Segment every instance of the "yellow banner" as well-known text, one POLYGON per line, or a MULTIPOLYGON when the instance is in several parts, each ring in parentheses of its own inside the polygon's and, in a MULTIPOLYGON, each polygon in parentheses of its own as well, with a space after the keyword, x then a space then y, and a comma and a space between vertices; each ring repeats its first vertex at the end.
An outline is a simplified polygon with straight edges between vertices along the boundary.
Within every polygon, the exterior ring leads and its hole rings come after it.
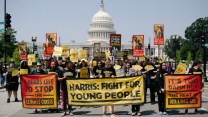
POLYGON ((88 74, 88 68, 86 67, 82 68, 80 70, 80 78, 88 78, 89 77, 88 74))
POLYGON ((187 66, 187 65, 180 62, 177 67, 174 73, 175 74, 185 74, 187 66))
POLYGON ((139 104, 144 103, 144 80, 142 76, 136 76, 138 77, 120 78, 111 78, 91 79, 73 79, 67 80, 68 100, 69 105, 74 105, 78 106, 83 105, 87 106, 98 105, 112 105, 135 104, 139 104))
POLYGON ((57 57, 62 55, 62 52, 63 48, 61 47, 54 46, 56 47, 54 47, 53 56, 57 56, 57 57))
POLYGON ((28 74, 28 69, 20 69, 20 74, 28 74))
POLYGON ((79 51, 79 55, 80 61, 82 59, 86 59, 87 60, 88 59, 87 54, 87 50, 81 50, 79 51))
POLYGON ((72 49, 71 51, 70 49, 70 60, 73 62, 78 62, 78 55, 77 50, 72 49))

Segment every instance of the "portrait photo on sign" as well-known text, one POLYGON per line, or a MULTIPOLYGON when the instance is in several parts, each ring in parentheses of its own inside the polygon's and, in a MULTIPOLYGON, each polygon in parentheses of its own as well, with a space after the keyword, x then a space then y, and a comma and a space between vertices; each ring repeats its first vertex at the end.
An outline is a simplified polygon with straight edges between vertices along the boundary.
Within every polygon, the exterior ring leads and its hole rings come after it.
POLYGON ((46 34, 47 44, 48 47, 55 46, 56 44, 56 34, 46 34))
POLYGON ((21 55, 25 55, 26 53, 26 46, 19 46, 19 54, 21 55))
POLYGON ((143 44, 142 40, 140 36, 136 37, 133 37, 134 50, 135 49, 142 49, 143 48, 143 44))
POLYGON ((162 25, 155 25, 154 28, 155 37, 158 38, 163 38, 164 26, 162 25))

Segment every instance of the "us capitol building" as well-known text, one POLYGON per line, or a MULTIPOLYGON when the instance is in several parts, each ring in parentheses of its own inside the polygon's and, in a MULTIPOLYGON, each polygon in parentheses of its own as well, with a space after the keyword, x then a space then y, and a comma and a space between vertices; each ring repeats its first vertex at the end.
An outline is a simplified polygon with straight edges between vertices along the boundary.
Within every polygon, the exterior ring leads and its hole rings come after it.
MULTIPOLYGON (((72 40, 68 43, 62 43, 61 46, 68 46, 70 50, 71 49, 78 49, 76 50, 83 49, 87 49, 89 52, 89 59, 92 59, 93 57, 94 47, 94 43, 100 43, 100 49, 103 53, 104 52, 110 48, 109 42, 110 40, 110 34, 116 34, 116 30, 114 28, 114 24, 110 15, 105 11, 104 6, 103 0, 102 0, 98 11, 92 18, 92 20, 89 26, 88 34, 88 38, 85 43, 76 43, 75 40, 72 40)), ((148 45, 145 45, 144 50, 145 56, 158 57, 159 55, 159 58, 164 58, 165 56, 164 52, 163 51, 164 46, 162 45, 161 44, 158 50, 158 45, 151 45, 150 52, 148 49, 148 45)), ((37 43, 38 49, 38 53, 40 57, 43 56, 43 44, 39 43, 37 43)), ((131 50, 132 48, 132 44, 130 43, 128 44, 122 44, 121 46, 122 50, 131 50)), ((29 49, 31 49, 32 44, 27 43, 29 44, 28 45, 29 49)))

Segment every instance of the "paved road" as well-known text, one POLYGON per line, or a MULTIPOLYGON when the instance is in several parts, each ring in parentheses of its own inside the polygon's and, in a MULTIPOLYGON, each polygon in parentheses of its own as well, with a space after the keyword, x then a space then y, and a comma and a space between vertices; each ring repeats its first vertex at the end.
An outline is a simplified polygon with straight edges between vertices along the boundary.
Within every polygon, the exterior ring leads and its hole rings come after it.
MULTIPOLYGON (((5 89, 0 89, 0 117, 60 117, 64 114, 62 112, 58 113, 51 113, 44 109, 42 113, 35 114, 34 111, 33 113, 34 109, 26 109, 22 108, 22 103, 20 102, 13 102, 14 98, 12 96, 11 101, 11 103, 6 103, 7 97, 7 93, 5 89)), ((83 116, 90 117, 104 117, 102 114, 102 107, 98 106, 99 107, 92 107, 88 108, 84 107, 83 108, 73 107, 74 111, 74 116, 79 117, 85 117, 83 116)), ((152 105, 149 103, 147 103, 141 106, 141 110, 142 116, 154 116, 158 117, 160 116, 158 113, 158 105, 156 104, 152 105)), ((115 106, 115 115, 112 115, 108 114, 107 117, 126 117, 131 116, 131 107, 129 106, 115 106)), ((207 117, 208 115, 208 86, 207 84, 207 88, 203 93, 202 97, 203 99, 202 104, 202 108, 199 109, 201 113, 200 116, 203 117, 207 117)), ((180 109, 182 110, 168 110, 168 114, 170 114, 166 116, 180 116, 178 117, 187 116, 199 116, 192 113, 195 111, 193 109, 189 110, 190 114, 186 115, 184 113, 184 109, 180 109)), ((21 100, 20 90, 18 93, 18 96, 21 100)), ((59 105, 59 106, 61 110, 61 105, 59 105)), ((148 98, 149 100, 149 96, 148 94, 148 98)))

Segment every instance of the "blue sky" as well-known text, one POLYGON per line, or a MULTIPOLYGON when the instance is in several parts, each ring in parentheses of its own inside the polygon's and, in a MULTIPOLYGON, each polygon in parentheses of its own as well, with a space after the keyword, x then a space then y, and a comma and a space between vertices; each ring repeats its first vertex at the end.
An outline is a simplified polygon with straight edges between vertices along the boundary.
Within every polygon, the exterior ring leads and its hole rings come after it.
MULTIPOLYGON (((17 32, 16 37, 18 41, 24 40, 25 41, 31 41, 31 34, 37 34, 38 38, 37 42, 45 42, 45 33, 50 32, 57 32, 60 38, 62 43, 67 43, 71 40, 75 40, 77 42, 85 42, 87 39, 87 32, 89 28, 90 23, 94 14, 98 11, 101 0, 7 0, 7 12, 11 14, 12 18, 12 26, 17 32)), ((203 17, 208 17, 208 0, 104 0, 105 7, 105 11, 111 15, 114 25, 115 30, 118 34, 122 34, 122 43, 129 43, 133 34, 144 34, 145 38, 145 43, 148 43, 149 37, 151 38, 151 43, 153 43, 153 24, 165 24, 165 38, 169 38, 171 34, 176 34, 180 35, 184 37, 184 33, 185 29, 189 26, 197 19, 203 17)), ((4 0, 0 0, 0 21, 3 21, 4 7, 4 0)), ((1 24, 0 29, 4 28, 1 24)))

